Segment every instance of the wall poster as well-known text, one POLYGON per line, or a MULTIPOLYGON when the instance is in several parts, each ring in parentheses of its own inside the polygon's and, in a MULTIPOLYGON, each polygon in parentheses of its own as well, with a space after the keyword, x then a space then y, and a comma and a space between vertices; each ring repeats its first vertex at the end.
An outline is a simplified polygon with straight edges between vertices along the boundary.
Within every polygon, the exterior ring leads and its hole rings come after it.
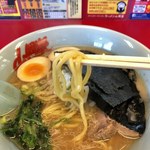
POLYGON ((20 13, 17 0, 12 1, 8 0, 0 0, 0 18, 9 19, 13 18, 16 19, 20 18, 20 16, 21 18, 20 13))
POLYGON ((21 8, 23 16, 23 19, 68 19, 77 18, 81 18, 82 14, 82 1, 80 0, 20 0, 21 4, 21 8))
POLYGON ((131 18, 134 19, 150 19, 150 0, 135 0, 133 7, 132 13, 131 14, 131 18))
POLYGON ((126 13, 128 2, 128 0, 88 0, 88 7, 87 11, 88 17, 96 17, 113 18, 124 18, 124 17, 126 13))

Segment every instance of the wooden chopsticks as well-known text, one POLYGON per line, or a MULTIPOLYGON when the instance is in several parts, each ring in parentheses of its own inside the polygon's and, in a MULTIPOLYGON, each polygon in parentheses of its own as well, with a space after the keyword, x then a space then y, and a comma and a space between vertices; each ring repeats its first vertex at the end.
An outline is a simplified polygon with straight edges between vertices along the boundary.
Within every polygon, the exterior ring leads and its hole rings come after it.
POLYGON ((150 57, 144 57, 128 56, 111 55, 98 55, 86 54, 87 58, 82 60, 82 63, 85 65, 98 66, 103 67, 120 68, 137 69, 146 69, 146 70, 150 69, 150 57))
MULTIPOLYGON (((85 65, 98 66, 103 67, 118 68, 135 69, 144 69, 149 70, 150 68, 150 57, 144 57, 128 56, 111 55, 105 55, 89 54, 84 54, 88 57, 87 58, 82 60, 82 64, 85 65)), ((60 53, 55 53, 56 58, 59 54, 60 53)))

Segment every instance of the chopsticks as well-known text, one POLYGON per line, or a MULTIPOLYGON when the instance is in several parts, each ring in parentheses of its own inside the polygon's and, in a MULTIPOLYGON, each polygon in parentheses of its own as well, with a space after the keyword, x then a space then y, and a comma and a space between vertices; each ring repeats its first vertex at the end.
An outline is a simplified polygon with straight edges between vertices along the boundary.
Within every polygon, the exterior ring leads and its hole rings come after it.
MULTIPOLYGON (((149 70, 150 68, 150 57, 144 57, 128 56, 111 55, 106 55, 90 54, 84 54, 88 57, 86 59, 82 59, 82 61, 81 61, 83 65, 87 65, 103 67, 118 68, 135 69, 144 69, 149 70)), ((60 53, 55 53, 55 56, 58 56, 59 54, 60 53)))
POLYGON ((97 66, 104 67, 118 68, 135 69, 146 69, 146 70, 150 69, 150 58, 148 57, 144 57, 128 56, 111 55, 98 55, 86 54, 87 58, 82 60, 82 63, 85 65, 97 66))

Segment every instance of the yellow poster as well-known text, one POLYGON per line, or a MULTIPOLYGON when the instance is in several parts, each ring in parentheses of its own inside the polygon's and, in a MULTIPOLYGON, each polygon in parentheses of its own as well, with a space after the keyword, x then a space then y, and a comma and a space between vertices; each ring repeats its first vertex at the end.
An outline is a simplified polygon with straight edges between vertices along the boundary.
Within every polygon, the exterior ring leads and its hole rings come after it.
POLYGON ((8 5, 8 0, 0 0, 0 18, 15 18, 20 19, 20 13, 18 5, 18 2, 16 0, 14 1, 14 5, 8 5))
POLYGON ((128 0, 88 0, 88 14, 105 14, 109 15, 114 14, 124 14, 126 13, 127 3, 128 5, 128 0))

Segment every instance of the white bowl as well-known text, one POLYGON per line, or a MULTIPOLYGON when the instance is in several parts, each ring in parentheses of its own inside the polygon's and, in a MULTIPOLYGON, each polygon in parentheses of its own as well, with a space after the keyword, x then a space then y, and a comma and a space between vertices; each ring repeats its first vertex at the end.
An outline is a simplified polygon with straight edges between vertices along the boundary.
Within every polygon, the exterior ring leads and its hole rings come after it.
MULTIPOLYGON (((72 46, 76 45, 81 46, 90 46, 103 49, 119 55, 138 56, 142 56, 149 57, 150 53, 149 49, 137 41, 125 35, 109 29, 99 27, 79 25, 70 25, 66 26, 58 26, 44 29, 33 32, 22 37, 17 39, 6 46, 0 51, 0 80, 7 80, 9 76, 14 70, 15 67, 13 67, 14 64, 17 65, 20 60, 19 59, 23 60, 22 58, 25 53, 25 47, 30 46, 25 44, 30 44, 31 47, 35 44, 39 45, 39 42, 35 42, 40 38, 42 39, 46 36, 49 43, 48 47, 64 46, 68 45, 72 46), (21 52, 21 57, 18 58, 15 63, 14 62, 17 56, 16 49, 20 48, 21 52)), ((147 122, 146 126, 146 130, 143 136, 138 140, 134 144, 131 149, 134 150, 139 150, 143 149, 145 150, 149 150, 150 144, 149 140, 150 138, 150 111, 149 112, 150 104, 150 100, 146 99, 145 105, 146 107, 146 120, 147 122)), ((144 70, 136 70, 143 79, 147 90, 148 97, 150 97, 150 71, 144 70)), ((18 149, 1 134, 0 133, 0 150, 15 150, 18 149)), ((37 50, 35 46, 33 50, 30 54, 35 52, 37 50)), ((25 55, 28 56, 30 55, 25 55)))

